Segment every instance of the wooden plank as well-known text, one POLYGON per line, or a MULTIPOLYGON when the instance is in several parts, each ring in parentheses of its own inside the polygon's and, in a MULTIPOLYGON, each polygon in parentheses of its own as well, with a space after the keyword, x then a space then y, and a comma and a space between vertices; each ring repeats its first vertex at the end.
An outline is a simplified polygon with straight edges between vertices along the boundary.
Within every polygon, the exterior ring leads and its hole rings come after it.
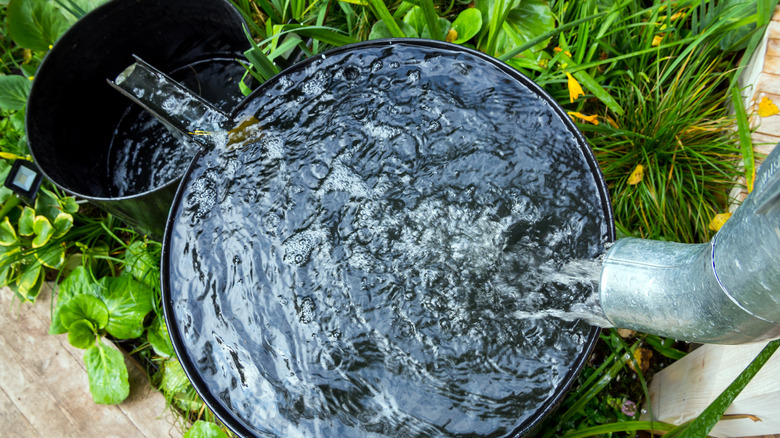
MULTIPOLYGON (((696 417, 736 378, 764 347, 767 343, 755 343, 742 345, 704 345, 655 375, 649 387, 651 405, 654 419, 679 424, 696 417)), ((735 400, 725 414, 741 414, 754 415, 762 420, 758 422, 748 419, 733 419, 720 421, 712 432, 713 437, 743 437, 761 435, 780 434, 780 388, 777 384, 776 376, 780 373, 780 355, 774 355, 735 400)))
MULTIPOLYGON (((170 412, 166 415, 164 398, 157 391, 152 391, 144 373, 135 369, 131 378, 131 396, 123 404, 112 406, 94 404, 88 388, 88 382, 83 361, 83 351, 70 346, 65 335, 49 335, 49 291, 43 291, 38 303, 20 307, 12 302, 12 293, 4 288, 0 293, 0 327, 0 347, 5 352, 0 358, 0 388, 12 402, 21 416, 41 436, 83 437, 91 436, 151 437, 182 436, 174 427, 170 412)), ((19 420, 0 416, 0 431, 12 427, 11 422, 19 420)))
POLYGON ((35 430, 27 419, 8 396, 0 387, 0 425, 4 425, 2 429, 5 436, 18 437, 40 437, 41 435, 35 430))

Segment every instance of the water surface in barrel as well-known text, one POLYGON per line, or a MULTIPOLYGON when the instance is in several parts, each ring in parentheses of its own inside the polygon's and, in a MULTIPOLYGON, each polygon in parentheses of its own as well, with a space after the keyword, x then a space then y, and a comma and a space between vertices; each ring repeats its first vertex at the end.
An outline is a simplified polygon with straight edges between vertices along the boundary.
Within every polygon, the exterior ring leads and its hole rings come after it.
POLYGON ((499 68, 470 53, 395 44, 323 56, 272 79, 236 117, 248 120, 237 140, 199 156, 182 184, 169 232, 166 286, 172 319, 171 330, 186 355, 185 365, 204 390, 246 429, 259 435, 345 437, 388 436, 505 436, 549 402, 584 349, 592 327, 585 323, 554 318, 520 318, 516 315, 552 307, 565 308, 589 298, 590 288, 561 284, 545 276, 571 260, 599 255, 609 232, 593 171, 573 134, 545 99, 499 68))

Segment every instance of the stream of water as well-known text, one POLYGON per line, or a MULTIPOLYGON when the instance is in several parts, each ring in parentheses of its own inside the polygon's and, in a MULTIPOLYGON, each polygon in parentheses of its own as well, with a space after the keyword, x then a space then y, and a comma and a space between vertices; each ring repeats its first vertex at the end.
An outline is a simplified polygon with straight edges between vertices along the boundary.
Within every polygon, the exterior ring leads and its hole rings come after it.
MULTIPOLYGON (((586 352, 595 330, 583 319, 597 291, 598 258, 608 238, 608 225, 594 176, 579 144, 549 103, 496 67, 487 66, 470 54, 398 45, 321 58, 269 81, 256 99, 241 109, 238 119, 248 121, 229 146, 215 148, 198 159, 185 178, 179 203, 174 208, 166 268, 175 323, 169 328, 191 356, 191 369, 216 403, 251 433, 263 436, 363 437, 384 436, 506 436, 561 394, 560 386, 573 377, 571 368, 586 352)), ((597 306, 589 321, 599 323, 597 306)))

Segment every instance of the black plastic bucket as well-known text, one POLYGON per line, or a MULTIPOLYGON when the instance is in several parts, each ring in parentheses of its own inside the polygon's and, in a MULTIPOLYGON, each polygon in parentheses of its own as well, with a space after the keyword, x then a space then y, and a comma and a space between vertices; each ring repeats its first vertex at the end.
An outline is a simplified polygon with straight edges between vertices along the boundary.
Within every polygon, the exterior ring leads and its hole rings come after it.
POLYGON ((552 306, 583 300, 591 291, 542 282, 536 275, 571 260, 595 258, 615 236, 606 184, 590 149, 565 112, 537 85, 499 60, 460 46, 424 40, 385 40, 342 47, 294 65, 262 85, 231 113, 239 135, 225 147, 199 151, 183 178, 171 211, 163 247, 162 290, 165 316, 176 353, 192 384, 216 415, 241 436, 518 436, 531 434, 560 401, 587 360, 600 330, 580 321, 567 322, 553 318, 524 318, 520 299, 552 306))
POLYGON ((242 29, 245 23, 239 12, 226 0, 113 0, 95 9, 73 25, 57 42, 45 58, 36 75, 28 103, 26 124, 30 149, 36 163, 50 180, 66 191, 83 198, 123 219, 139 230, 159 238, 163 235, 165 222, 178 182, 178 178, 141 192, 116 196, 112 191, 107 169, 112 138, 120 120, 132 107, 128 100, 109 86, 105 80, 114 78, 134 61, 133 55, 137 55, 185 83, 193 83, 193 91, 214 102, 240 94, 237 82, 197 83, 199 70, 216 60, 223 62, 236 60, 249 46, 242 29))

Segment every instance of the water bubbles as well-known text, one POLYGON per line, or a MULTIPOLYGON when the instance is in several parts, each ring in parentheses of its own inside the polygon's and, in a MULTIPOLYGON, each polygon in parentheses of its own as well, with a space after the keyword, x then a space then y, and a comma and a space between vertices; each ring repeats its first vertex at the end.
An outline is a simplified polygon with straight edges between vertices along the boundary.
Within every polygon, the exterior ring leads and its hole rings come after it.
POLYGON ((301 300, 299 305, 298 310, 299 319, 302 324, 308 324, 315 320, 316 312, 316 306, 313 299, 310 297, 306 297, 301 300))
POLYGON ((411 70, 407 73, 407 77, 408 83, 413 84, 419 81, 420 77, 420 71, 418 70, 411 70))
POLYGON ((381 70, 384 66, 382 61, 380 60, 375 60, 375 61, 371 63, 370 68, 371 73, 375 73, 381 70))
POLYGON ((328 74, 321 70, 317 70, 312 77, 305 81, 302 85, 302 90, 305 94, 310 95, 319 95, 323 93, 327 84, 329 78, 328 74))
POLYGON ((307 263, 312 252, 320 241, 318 233, 309 230, 295 234, 283 243, 284 253, 283 260, 287 263, 301 267, 307 263))

